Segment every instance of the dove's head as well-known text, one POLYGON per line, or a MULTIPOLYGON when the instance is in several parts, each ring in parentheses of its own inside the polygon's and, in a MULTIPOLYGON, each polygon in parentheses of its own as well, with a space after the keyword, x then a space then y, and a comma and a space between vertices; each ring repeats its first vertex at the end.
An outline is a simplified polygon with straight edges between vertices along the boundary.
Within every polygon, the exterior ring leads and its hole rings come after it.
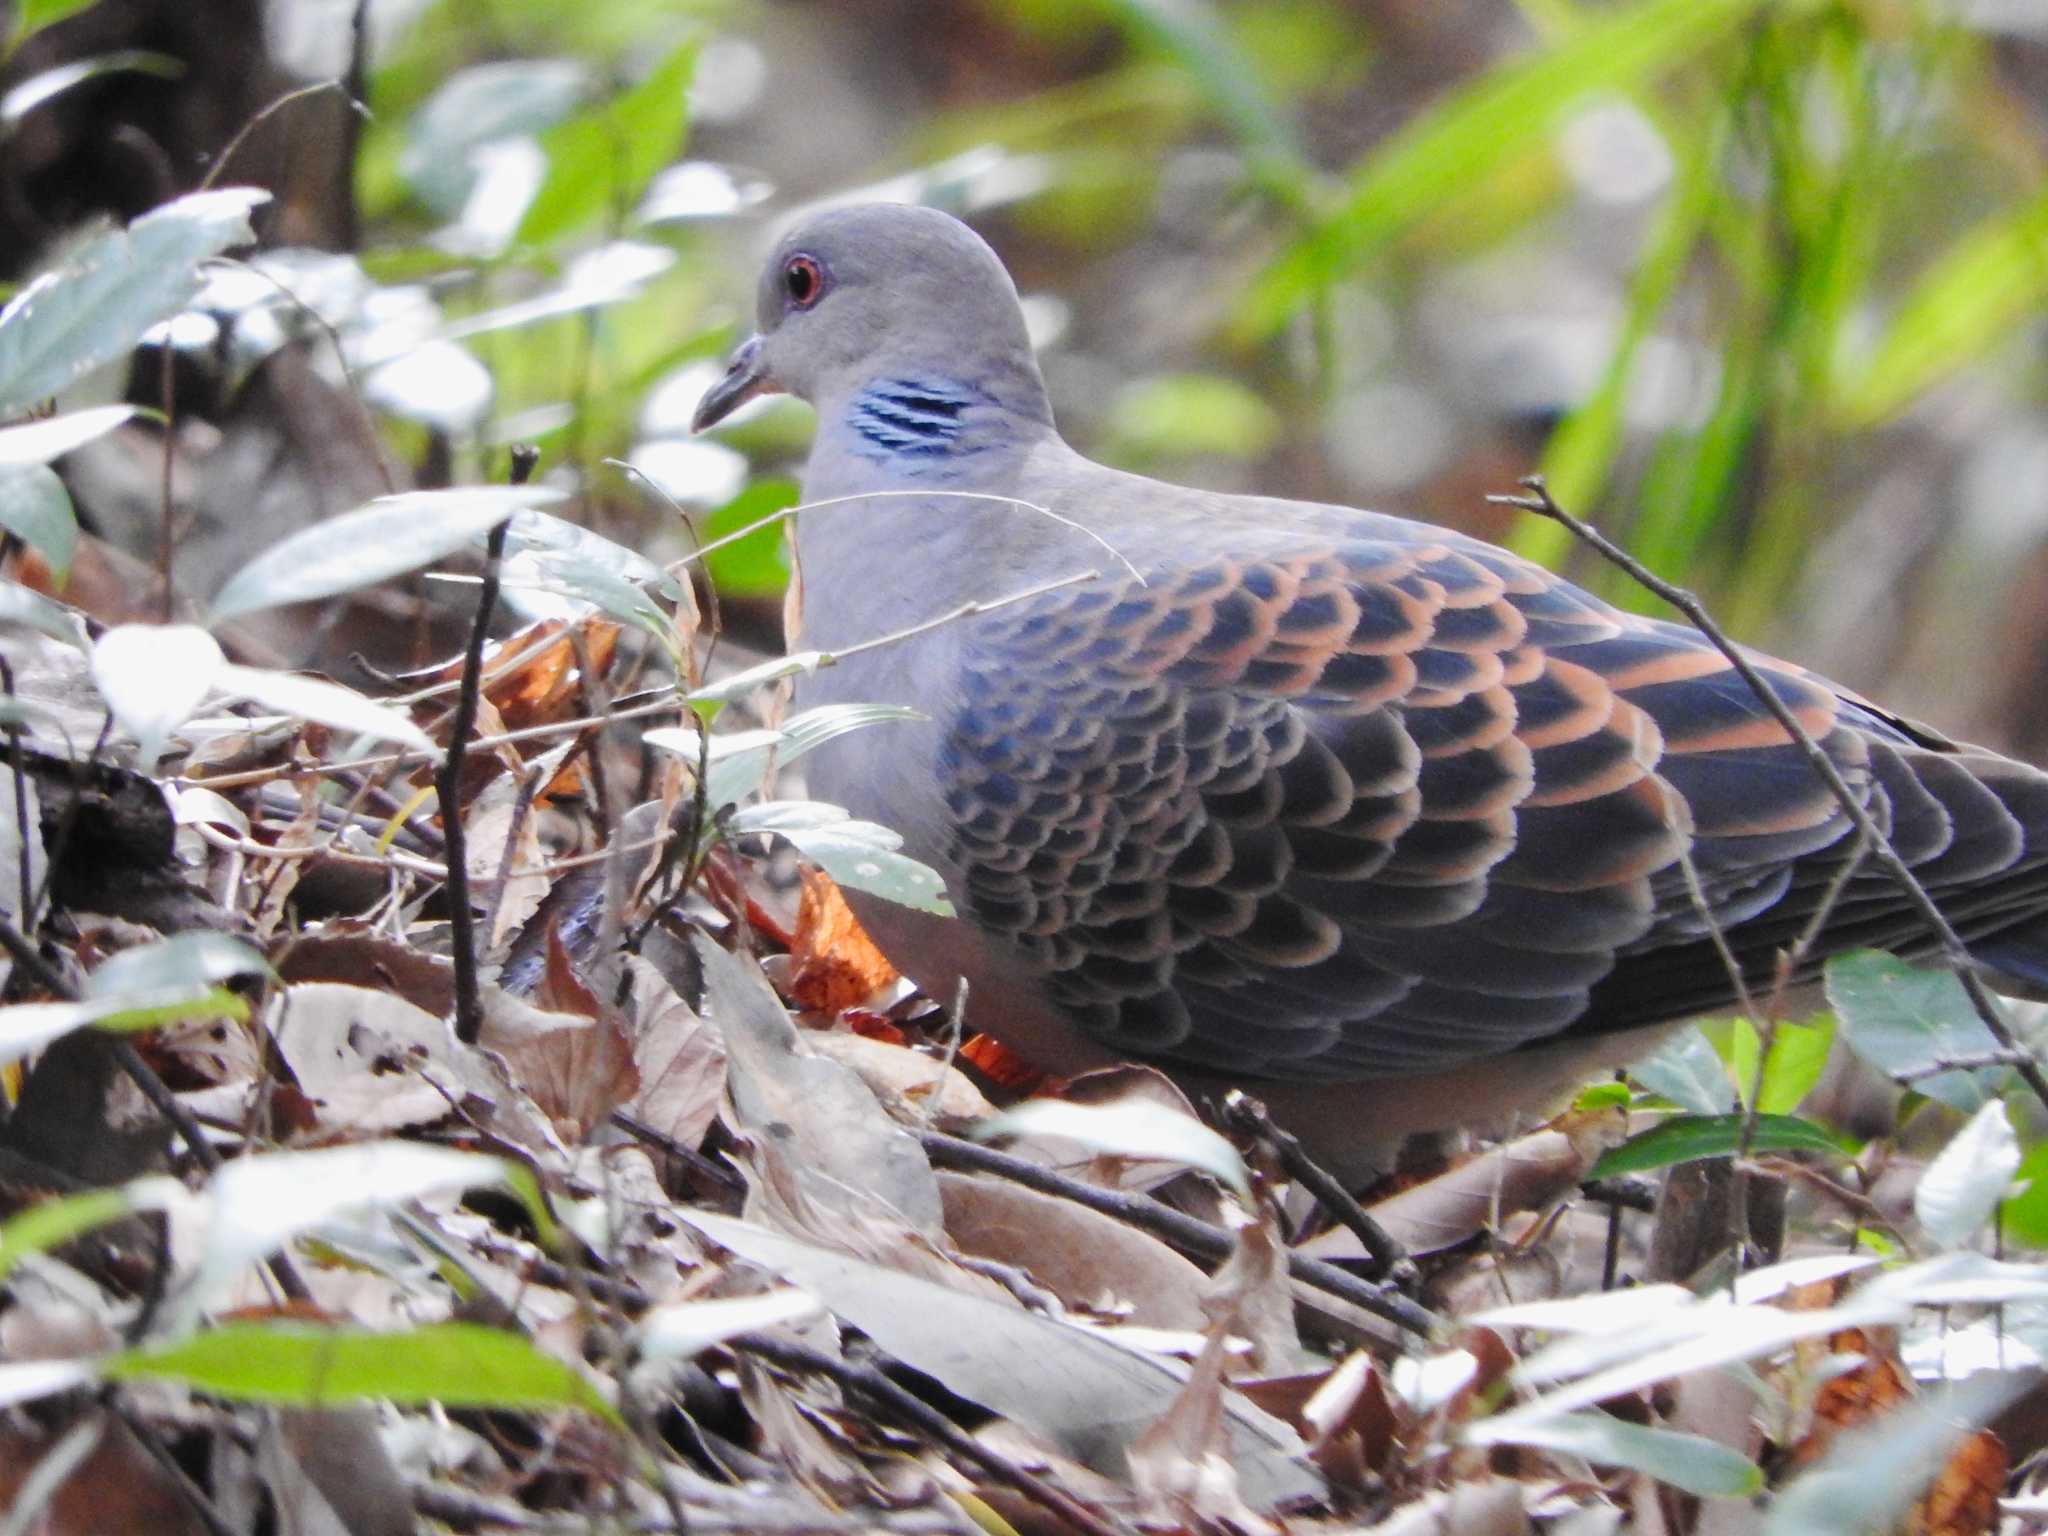
POLYGON ((804 221, 779 241, 760 276, 756 332, 733 353, 725 376, 707 392, 694 417, 694 429, 705 430, 755 395, 785 391, 818 405, 848 396, 880 376, 937 372, 957 377, 1020 409, 1037 408, 1043 394, 1014 283, 993 250, 967 226, 938 210, 893 203, 836 208, 804 221))

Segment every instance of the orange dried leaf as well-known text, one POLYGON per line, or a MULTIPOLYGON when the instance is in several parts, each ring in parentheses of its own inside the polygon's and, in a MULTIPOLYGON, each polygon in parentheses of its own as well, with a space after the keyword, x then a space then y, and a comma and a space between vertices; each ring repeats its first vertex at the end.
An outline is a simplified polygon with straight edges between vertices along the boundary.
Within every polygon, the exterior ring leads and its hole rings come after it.
POLYGON ((1050 1075, 1040 1070, 989 1035, 977 1034, 970 1037, 961 1047, 959 1055, 973 1065, 996 1086, 1020 1093, 1035 1093, 1045 1088, 1052 1080, 1050 1075))
POLYGON ((790 996, 802 1009, 834 1015, 863 1003, 897 982, 898 974, 861 927, 835 883, 824 872, 806 867, 801 874, 801 893, 792 952, 793 967, 789 985, 790 996))
POLYGON ((1987 1428, 1961 1441, 1928 1491, 1916 1505, 1906 1524, 1907 1536, 1986 1536, 1998 1526, 1999 1502, 2011 1470, 2008 1450, 1998 1435, 1987 1428))
POLYGON ((1792 1457, 1794 1465, 1808 1465, 1820 1458, 1840 1434, 1857 1428, 1903 1404, 1913 1396, 1913 1386, 1893 1347, 1859 1328, 1839 1330, 1827 1337, 1827 1354, 1864 1357, 1862 1362, 1823 1384, 1815 1398, 1810 1429, 1793 1447, 1792 1457))

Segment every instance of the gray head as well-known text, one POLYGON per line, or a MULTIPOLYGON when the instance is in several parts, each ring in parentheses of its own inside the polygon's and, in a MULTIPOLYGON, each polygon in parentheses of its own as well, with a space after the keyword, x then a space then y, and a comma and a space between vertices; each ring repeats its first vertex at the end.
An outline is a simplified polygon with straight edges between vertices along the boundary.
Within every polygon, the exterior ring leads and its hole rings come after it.
POLYGON ((892 204, 872 204, 831 209, 801 224, 779 242, 759 279, 756 334, 735 350, 726 374, 704 397, 693 421, 697 431, 710 427, 755 394, 789 392, 824 408, 890 371, 915 372, 929 366, 974 373, 969 381, 1003 404, 1045 418, 1043 388, 1028 340, 1016 290, 995 252, 967 226, 936 209, 892 204))

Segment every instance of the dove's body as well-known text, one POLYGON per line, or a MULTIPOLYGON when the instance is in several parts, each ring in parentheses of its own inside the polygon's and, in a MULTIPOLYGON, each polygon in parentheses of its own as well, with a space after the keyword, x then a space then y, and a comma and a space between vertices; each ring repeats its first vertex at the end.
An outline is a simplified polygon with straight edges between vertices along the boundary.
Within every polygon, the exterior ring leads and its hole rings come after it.
MULTIPOLYGON (((860 908, 886 950, 940 998, 965 976, 972 1021, 1055 1071, 1137 1056, 1206 1085, 1237 1081, 1305 1115, 1325 1146, 1536 1106, 1592 1057, 1641 1050, 1647 1028, 1728 1004, 1734 989, 1707 926, 1719 926, 1753 984, 1765 984, 1854 854, 1851 821, 1728 662, 1691 629, 1621 613, 1503 550, 1426 525, 1349 509, 1188 490, 1093 465, 1058 438, 1001 266, 964 228, 919 209, 859 209, 826 216, 784 243, 763 293, 763 339, 703 410, 713 419, 750 388, 784 386, 810 397, 820 413, 805 500, 889 493, 802 514, 803 644, 829 650, 919 625, 970 603, 1003 605, 862 653, 806 682, 801 699, 912 703, 932 718, 846 736, 813 759, 813 793, 894 828, 943 876, 964 921, 949 924, 870 901, 860 908), (809 304, 780 291, 793 261, 813 264, 809 304)), ((1767 677, 1987 961, 2039 980, 2048 966, 2048 779, 2027 765, 1939 740, 1792 666, 1758 657, 1767 677)), ((1812 955, 1863 945, 1924 952, 1927 936, 1889 877, 1868 860, 1846 879, 1812 955)))

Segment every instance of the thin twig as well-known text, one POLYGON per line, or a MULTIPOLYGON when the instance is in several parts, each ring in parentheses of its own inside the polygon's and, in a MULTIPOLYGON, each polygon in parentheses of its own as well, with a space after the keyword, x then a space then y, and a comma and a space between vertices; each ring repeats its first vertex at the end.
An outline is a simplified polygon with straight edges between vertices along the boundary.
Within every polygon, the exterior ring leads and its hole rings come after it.
MULTIPOLYGON (((445 762, 437 786, 444 833, 453 968, 454 1032, 461 1044, 475 1045, 480 1037, 482 1018, 474 919, 469 903, 466 836, 461 820, 460 793, 468 737, 477 719, 482 689, 483 654, 497 594, 497 584, 510 523, 510 518, 493 527, 487 539, 485 574, 465 655, 462 682, 451 724, 445 762)), ((538 450, 522 444, 512 450, 510 484, 525 485, 538 462, 538 450)))
POLYGON ((237 1527, 226 1519, 149 1423, 133 1412, 119 1398, 110 1386, 102 1401, 155 1464, 190 1513, 205 1526, 210 1536, 238 1536, 237 1527))
POLYGON ((1310 1158, 1296 1137, 1276 1124, 1263 1103, 1236 1089, 1225 1095, 1220 1108, 1226 1125, 1239 1134, 1270 1146, 1286 1173, 1359 1238, 1372 1263, 1367 1278, 1378 1281, 1400 1276, 1394 1283, 1405 1285, 1416 1269, 1403 1247, 1379 1224, 1342 1183, 1310 1158))
MULTIPOLYGON (((302 100, 332 91, 347 93, 343 81, 327 79, 292 89, 276 97, 249 117, 230 140, 215 156, 196 190, 207 191, 214 186, 250 135, 276 113, 302 100)), ((357 103, 349 101, 350 111, 361 110, 357 103)))
MULTIPOLYGON (((923 1132, 919 1141, 934 1166, 995 1174, 1047 1194, 1066 1199, 1145 1230, 1179 1248, 1218 1264, 1228 1258, 1235 1246, 1235 1237, 1225 1229, 1175 1210, 1150 1197, 1103 1189, 1062 1175, 1041 1166, 980 1145, 935 1132, 923 1132)), ((1306 1285, 1369 1312, 1409 1332, 1426 1336, 1435 1330, 1440 1319, 1410 1299, 1328 1263, 1292 1251, 1286 1256, 1290 1275, 1306 1285)))
MULTIPOLYGON (((17 841, 17 869, 20 905, 16 915, 24 933, 33 933, 38 925, 34 908, 35 890, 32 869, 26 764, 23 746, 24 735, 19 720, 10 716, 6 723, 9 767, 12 775, 15 801, 15 830, 17 841)), ((0 684, 8 701, 17 698, 13 669, 4 657, 0 657, 0 684)))
POLYGON ((1531 494, 1519 497, 1488 496, 1487 500, 1552 518, 1658 597, 1675 607, 1727 658, 1742 680, 1794 741, 1866 843, 1870 853, 1894 879, 1911 907, 1933 932, 1978 1015, 2001 1048, 2018 1056, 2017 1071, 2044 1106, 2048 1106, 2048 1077, 2015 1035, 1983 982, 1962 939, 1812 736, 1736 645, 1721 631, 1696 596, 1660 578, 1585 522, 1558 507, 1539 476, 1521 482, 1531 494))
MULTIPOLYGON (((815 500, 782 508, 690 552, 676 563, 685 564, 701 560, 709 554, 802 513, 824 510, 860 502, 888 499, 959 499, 1002 504, 1042 516, 1097 543, 1142 586, 1146 585, 1143 574, 1133 562, 1098 533, 1042 505, 1017 497, 991 493, 935 489, 931 490, 875 490, 815 500)), ((608 457, 600 462, 631 474, 673 506, 677 505, 652 479, 629 462, 608 457)))
POLYGON ((938 1412, 871 1366, 855 1365, 793 1343, 752 1332, 729 1340, 729 1347, 792 1372, 824 1376, 849 1393, 861 1397, 910 1428, 933 1439, 946 1450, 1029 1499, 1086 1536, 1121 1536, 1118 1527, 1053 1483, 993 1452, 938 1412))

